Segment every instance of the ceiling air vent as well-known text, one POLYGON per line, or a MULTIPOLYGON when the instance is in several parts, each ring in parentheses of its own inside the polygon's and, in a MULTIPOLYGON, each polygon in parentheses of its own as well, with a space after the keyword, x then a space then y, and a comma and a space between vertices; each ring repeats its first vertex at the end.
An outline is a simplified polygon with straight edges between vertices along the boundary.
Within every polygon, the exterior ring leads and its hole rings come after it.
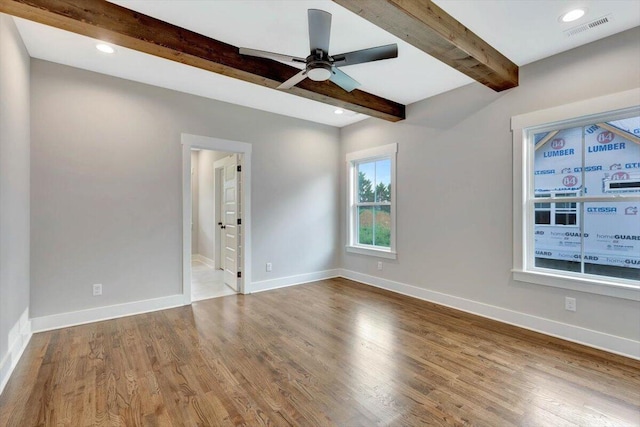
POLYGON ((601 26, 608 23, 612 21, 612 15, 610 14, 605 16, 598 18, 592 21, 569 29, 564 31, 564 32, 567 37, 571 37, 585 32, 601 26))

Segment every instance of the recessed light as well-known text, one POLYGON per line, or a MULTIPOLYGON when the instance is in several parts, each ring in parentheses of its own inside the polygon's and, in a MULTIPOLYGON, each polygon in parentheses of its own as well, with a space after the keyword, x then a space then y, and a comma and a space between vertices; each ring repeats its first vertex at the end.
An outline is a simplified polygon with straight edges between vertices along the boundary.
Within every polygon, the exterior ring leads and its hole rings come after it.
POLYGON ((100 52, 111 54, 115 52, 114 48, 109 45, 102 43, 98 44, 97 43, 96 47, 100 52))
POLYGON ((344 113, 344 110, 340 109, 336 109, 335 111, 334 109, 334 114, 335 114, 339 115, 344 113))
POLYGON ((560 20, 563 22, 571 22, 577 20, 586 14, 586 10, 582 8, 578 8, 565 13, 565 14, 561 15, 560 20))

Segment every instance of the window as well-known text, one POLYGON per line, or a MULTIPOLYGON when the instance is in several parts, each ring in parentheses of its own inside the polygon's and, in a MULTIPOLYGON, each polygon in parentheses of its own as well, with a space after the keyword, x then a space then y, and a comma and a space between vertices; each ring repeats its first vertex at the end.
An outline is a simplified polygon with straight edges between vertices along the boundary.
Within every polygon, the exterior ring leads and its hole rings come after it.
POLYGON ((513 118, 514 142, 514 279, 523 281, 640 300, 640 108, 630 98, 630 107, 598 112, 598 102, 587 101, 551 111, 539 112, 513 118), (587 112, 583 117, 574 118, 569 115, 572 110, 587 112), (550 124, 539 123, 546 119, 550 124))
POLYGON ((558 197, 569 197, 576 196, 576 193, 544 193, 540 194, 535 194, 536 202, 534 205, 534 220, 536 225, 569 226, 576 226, 578 223, 578 212, 576 203, 540 203, 536 201, 541 198, 558 197))
POLYGON ((397 144, 391 144, 379 147, 347 154, 348 178, 348 219, 349 223, 348 232, 347 251, 357 253, 395 259, 395 168, 397 144))

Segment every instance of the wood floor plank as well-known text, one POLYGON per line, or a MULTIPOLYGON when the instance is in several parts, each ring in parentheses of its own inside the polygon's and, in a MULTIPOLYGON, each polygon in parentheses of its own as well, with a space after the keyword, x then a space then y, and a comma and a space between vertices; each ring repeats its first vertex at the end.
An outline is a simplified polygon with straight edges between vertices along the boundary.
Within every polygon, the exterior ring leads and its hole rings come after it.
POLYGON ((237 295, 202 301, 190 306, 35 334, 0 398, 0 426, 239 426, 448 426, 452 425, 509 426, 640 426, 640 362, 340 278, 245 296, 237 295))

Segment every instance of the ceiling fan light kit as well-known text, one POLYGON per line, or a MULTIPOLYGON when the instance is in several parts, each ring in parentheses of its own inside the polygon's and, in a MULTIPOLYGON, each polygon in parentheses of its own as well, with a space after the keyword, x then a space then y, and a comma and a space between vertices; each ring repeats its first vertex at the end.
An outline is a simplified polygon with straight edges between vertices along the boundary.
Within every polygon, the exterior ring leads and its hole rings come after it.
POLYGON ((338 67, 394 58, 398 56, 397 44, 393 44, 360 50, 331 56, 329 52, 329 45, 331 26, 331 13, 316 9, 309 9, 308 14, 310 53, 305 59, 288 55, 245 48, 238 49, 241 54, 300 64, 305 64, 305 68, 281 84, 277 89, 289 89, 307 78, 316 81, 324 81, 329 80, 348 92, 352 91, 361 84, 342 71, 338 67))
POLYGON ((316 66, 307 70, 307 77, 315 81, 325 81, 329 79, 332 75, 331 66, 326 64, 321 63, 316 66))

